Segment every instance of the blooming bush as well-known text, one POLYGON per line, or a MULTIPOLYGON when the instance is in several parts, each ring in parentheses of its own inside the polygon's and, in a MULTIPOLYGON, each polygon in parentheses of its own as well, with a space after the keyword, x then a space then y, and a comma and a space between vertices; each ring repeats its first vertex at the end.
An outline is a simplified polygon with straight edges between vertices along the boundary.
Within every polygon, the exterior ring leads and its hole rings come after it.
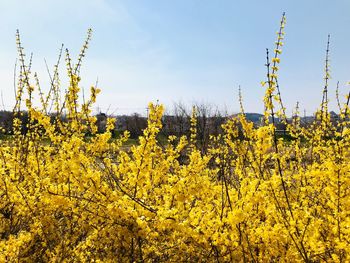
POLYGON ((191 138, 170 136, 165 146, 158 143, 157 136, 162 127, 163 105, 149 104, 148 126, 139 139, 139 144, 127 149, 122 144, 128 140, 128 132, 116 139, 112 139, 113 119, 108 119, 106 131, 101 134, 97 133, 96 120, 90 112, 100 90, 92 86, 88 102, 80 98, 80 66, 91 35, 90 30, 76 65, 66 51, 67 74, 71 82, 62 100, 57 64, 53 75, 50 90, 45 96, 25 60, 20 40, 17 36, 21 72, 18 83, 13 135, 12 140, 2 140, 0 150, 0 262, 39 262, 43 261, 64 262, 96 261, 105 262, 236 262, 298 261, 313 262, 326 261, 347 262, 350 257, 350 161, 350 138, 348 101, 340 110, 340 121, 332 123, 327 105, 328 61, 326 65, 326 82, 323 102, 312 126, 302 127, 297 114, 291 123, 286 117, 277 80, 285 20, 283 15, 273 58, 267 57, 267 80, 262 84, 266 87, 265 104, 265 124, 259 128, 247 121, 242 108, 242 114, 227 121, 223 126, 224 133, 213 138, 206 154, 196 147, 196 109, 192 113, 191 138), (293 140, 287 141, 277 137, 274 123, 276 116, 283 120, 293 140), (25 131, 19 117, 22 113, 23 101, 29 118, 25 131), (37 90, 42 106, 34 106, 33 99, 37 90))

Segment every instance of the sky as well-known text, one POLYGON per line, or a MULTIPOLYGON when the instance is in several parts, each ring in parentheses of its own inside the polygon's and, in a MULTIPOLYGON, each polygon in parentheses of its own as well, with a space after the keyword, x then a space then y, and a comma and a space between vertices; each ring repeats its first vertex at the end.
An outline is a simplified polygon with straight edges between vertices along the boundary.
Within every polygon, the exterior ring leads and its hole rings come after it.
MULTIPOLYGON (((97 81, 102 91, 97 100, 95 109, 110 114, 130 114, 134 112, 145 114, 147 103, 159 101, 170 112, 175 103, 192 104, 208 104, 230 113, 239 112, 238 87, 241 86, 246 112, 263 112, 263 89, 260 83, 265 80, 266 72, 265 64, 266 48, 273 50, 280 19, 284 11, 287 17, 286 32, 280 66, 279 82, 283 100, 290 114, 298 100, 302 111, 312 114, 321 102, 324 83, 324 66, 327 35, 331 33, 330 54, 330 66, 331 70, 330 91, 331 109, 336 109, 335 96, 336 82, 340 82, 340 93, 342 101, 350 88, 346 84, 350 79, 350 30, 350 0, 293 0, 287 1, 263 0, 178 0, 174 1, 152 0, 10 0, 0 0, 0 65, 1 91, 5 108, 12 109, 14 102, 13 82, 15 61, 17 56, 15 41, 16 28, 20 31, 22 44, 28 57, 33 52, 33 62, 32 71, 38 72, 42 88, 47 91, 49 86, 48 77, 45 66, 45 58, 51 70, 56 62, 59 50, 62 43, 68 48, 73 59, 77 57, 89 27, 93 29, 93 36, 81 72, 81 88, 87 91, 97 81)), ((61 67, 61 76, 65 73, 64 62, 61 67)))

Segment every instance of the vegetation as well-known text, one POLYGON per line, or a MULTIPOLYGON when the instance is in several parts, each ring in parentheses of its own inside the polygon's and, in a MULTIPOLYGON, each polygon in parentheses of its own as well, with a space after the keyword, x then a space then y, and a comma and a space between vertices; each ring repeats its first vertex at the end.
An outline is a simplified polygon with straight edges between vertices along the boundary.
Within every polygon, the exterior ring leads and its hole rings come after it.
POLYGON ((222 132, 211 137, 205 151, 198 146, 198 109, 193 108, 190 124, 190 137, 170 135, 166 144, 158 142, 157 137, 162 127, 163 106, 150 104, 147 125, 137 143, 125 149, 122 145, 129 139, 128 131, 112 141, 113 119, 107 118, 105 131, 98 133, 95 116, 91 116, 91 108, 100 90, 96 86, 91 87, 89 101, 80 98, 80 68, 91 34, 91 30, 75 65, 66 49, 67 73, 71 83, 62 99, 58 69, 56 64, 49 93, 44 95, 24 58, 23 47, 17 34, 20 68, 14 112, 12 140, 1 140, 0 155, 0 262, 83 262, 87 261, 114 262, 266 262, 280 261, 291 262, 349 261, 350 255, 350 162, 349 95, 346 103, 340 109, 340 120, 332 123, 328 109, 328 88, 329 68, 327 51, 325 84, 321 106, 312 125, 305 127, 301 125, 297 108, 292 121, 287 119, 280 94, 277 75, 286 18, 283 14, 272 59, 267 51, 267 80, 262 83, 266 89, 264 125, 257 127, 246 119, 241 98, 242 114, 231 118, 222 125, 222 132), (284 140, 277 135, 275 121, 278 117, 284 122, 291 140, 284 140), (25 133, 22 129, 21 118, 23 101, 28 115, 25 133), (41 107, 32 106, 36 96, 41 100, 41 107), (41 143, 44 137, 49 143, 41 143))

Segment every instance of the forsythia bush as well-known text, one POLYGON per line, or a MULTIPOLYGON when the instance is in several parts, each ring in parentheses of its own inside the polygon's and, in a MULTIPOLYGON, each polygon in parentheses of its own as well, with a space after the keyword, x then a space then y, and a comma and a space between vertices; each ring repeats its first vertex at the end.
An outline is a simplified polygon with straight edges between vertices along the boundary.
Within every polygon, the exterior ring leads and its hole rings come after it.
POLYGON ((313 124, 303 128, 297 115, 291 123, 286 120, 277 81, 277 74, 285 21, 283 15, 273 58, 267 57, 267 73, 265 104, 265 125, 257 128, 245 119, 244 114, 228 120, 220 136, 213 137, 207 154, 200 153, 196 145, 196 111, 193 109, 191 136, 178 138, 171 136, 164 147, 157 142, 157 135, 162 127, 163 106, 150 104, 148 125, 136 146, 127 149, 122 145, 128 138, 128 132, 117 139, 112 139, 113 119, 108 119, 106 132, 98 134, 91 108, 99 91, 98 87, 92 87, 88 102, 80 98, 79 69, 90 37, 91 31, 76 64, 72 64, 68 51, 66 56, 67 70, 70 82, 64 98, 60 98, 60 85, 57 64, 52 78, 50 91, 45 97, 36 78, 31 75, 30 66, 25 63, 23 51, 18 37, 20 72, 15 110, 13 138, 1 141, 0 154, 0 262, 234 262, 315 262, 326 261, 345 262, 350 260, 350 138, 348 102, 341 110, 340 121, 332 123, 327 107, 328 63, 326 67, 326 82, 324 100, 313 124), (278 138, 274 124, 277 115, 283 120, 293 140, 289 141, 278 138), (19 117, 22 113, 21 107, 24 103, 29 119, 24 130, 19 117), (34 107, 33 98, 38 90, 42 107, 34 107), (274 104, 282 105, 276 113, 274 104))

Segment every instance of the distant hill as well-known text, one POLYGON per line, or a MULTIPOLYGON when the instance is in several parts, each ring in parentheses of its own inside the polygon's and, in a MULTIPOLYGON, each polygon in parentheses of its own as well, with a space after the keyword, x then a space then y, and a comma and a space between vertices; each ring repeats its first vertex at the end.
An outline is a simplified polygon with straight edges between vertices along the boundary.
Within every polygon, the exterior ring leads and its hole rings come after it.
POLYGON ((246 119, 251 121, 255 123, 260 122, 262 117, 264 116, 263 114, 255 113, 245 113, 246 119))
MULTIPOLYGON (((256 123, 260 123, 261 122, 261 118, 265 115, 258 113, 245 113, 245 115, 246 119, 252 122, 256 123)), ((236 117, 239 114, 235 114, 236 117)))

